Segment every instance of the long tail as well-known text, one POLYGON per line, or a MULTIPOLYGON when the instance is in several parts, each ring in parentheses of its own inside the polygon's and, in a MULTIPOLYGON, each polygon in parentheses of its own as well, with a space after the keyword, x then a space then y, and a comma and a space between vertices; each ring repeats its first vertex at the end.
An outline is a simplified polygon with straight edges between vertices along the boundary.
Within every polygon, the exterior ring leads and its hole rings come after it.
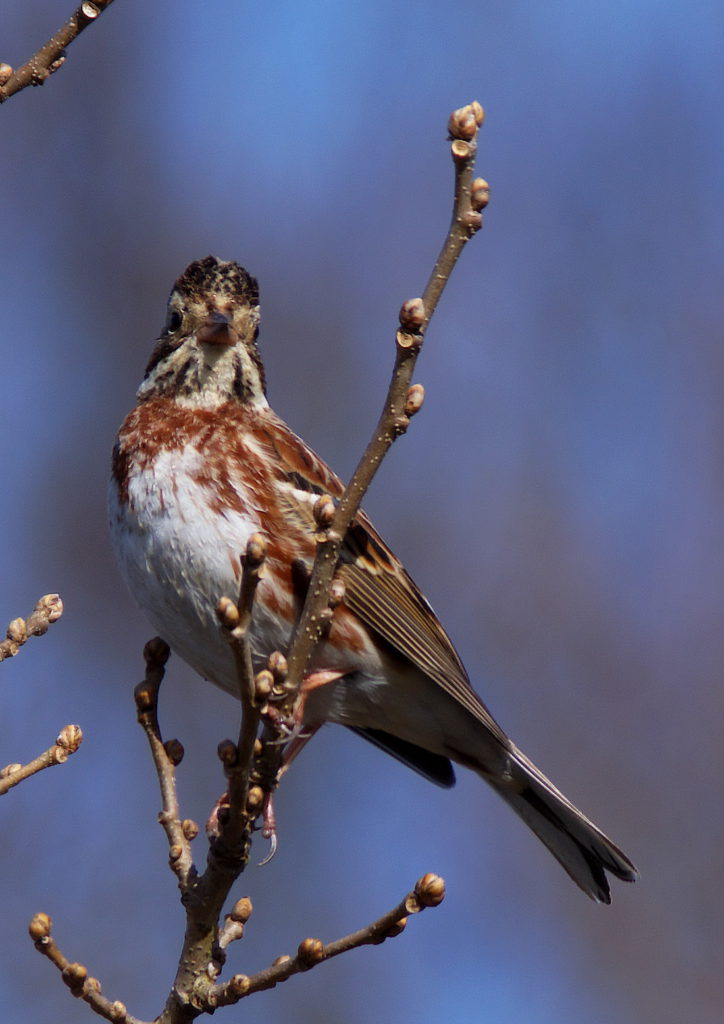
POLYGON ((511 744, 509 771, 504 779, 480 771, 483 776, 543 842, 577 885, 594 900, 608 904, 611 900, 606 871, 623 880, 633 882, 638 876, 637 869, 618 847, 570 802, 518 749, 511 744))

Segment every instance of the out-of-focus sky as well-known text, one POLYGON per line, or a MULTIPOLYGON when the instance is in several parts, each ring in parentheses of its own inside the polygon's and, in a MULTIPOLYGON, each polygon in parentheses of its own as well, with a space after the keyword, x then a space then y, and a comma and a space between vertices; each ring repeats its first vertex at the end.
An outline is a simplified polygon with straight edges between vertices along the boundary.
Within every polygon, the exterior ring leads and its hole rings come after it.
MULTIPOLYGON (((219 1020, 420 1024, 523 1021, 527 1024, 715 1024, 724 1012, 722 860, 724 832, 724 525, 724 184, 724 12, 716 2, 506 3, 464 1, 276 4, 117 1, 69 50, 66 66, 41 89, 28 89, 0 109, 2 241, 0 423, 0 623, 28 613, 39 595, 58 590, 67 604, 63 620, 1 668, 2 763, 27 760, 67 722, 80 722, 87 740, 72 761, 23 784, 2 802, 1 1005, 14 1024, 91 1020, 26 938, 26 921, 40 908, 54 916, 56 939, 138 1017, 156 1015, 173 976, 183 922, 156 815, 160 800, 131 700, 150 630, 121 585, 105 530, 105 487, 114 432, 131 404, 174 279, 189 261, 211 253, 243 262, 261 280, 263 347, 273 406, 344 476, 350 473, 377 417, 390 368, 396 315, 401 301, 421 291, 449 219, 451 176, 444 126, 451 109, 477 97, 487 110, 478 166, 493 188, 484 230, 466 250, 428 335, 416 378, 428 388, 425 408, 381 470, 365 506, 431 599, 495 715, 532 758, 634 858, 643 875, 636 887, 615 884, 611 908, 591 905, 502 803, 463 771, 453 792, 440 791, 343 730, 325 728, 295 765, 279 793, 280 851, 270 866, 250 869, 235 889, 256 904, 245 941, 231 950, 230 970, 251 973, 310 935, 331 940, 391 907, 425 870, 444 875, 450 894, 441 909, 419 916, 395 942, 353 953, 219 1014, 219 1020)), ((215 743, 236 730, 236 706, 174 660, 161 701, 164 727, 188 748, 179 776, 185 815, 202 820, 222 787, 215 743)), ((3 7, 1 60, 19 64, 71 13, 62 3, 38 0, 3 7)))

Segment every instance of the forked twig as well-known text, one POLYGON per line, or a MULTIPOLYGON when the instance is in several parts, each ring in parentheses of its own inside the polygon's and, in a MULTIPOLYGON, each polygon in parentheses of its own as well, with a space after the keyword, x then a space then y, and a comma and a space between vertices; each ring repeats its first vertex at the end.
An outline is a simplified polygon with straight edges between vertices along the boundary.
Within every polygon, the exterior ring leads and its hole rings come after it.
POLYGON ((435 874, 427 874, 418 880, 414 889, 394 908, 375 921, 353 933, 326 944, 318 939, 307 938, 301 942, 295 957, 281 956, 269 967, 251 976, 237 974, 217 987, 217 1005, 233 1004, 245 996, 274 987, 295 974, 308 970, 325 961, 366 944, 379 944, 400 934, 405 928, 408 916, 418 913, 427 907, 439 906, 445 895, 444 880, 435 874))
MULTIPOLYGON (((272 988, 295 974, 309 970, 325 961, 366 944, 379 944, 400 934, 405 928, 408 916, 418 913, 426 908, 439 906, 445 895, 444 880, 437 875, 427 874, 418 880, 414 889, 397 906, 364 928, 327 944, 318 939, 307 938, 300 943, 295 957, 279 956, 271 966, 252 975, 234 974, 227 982, 196 987, 184 1003, 169 1004, 153 1024, 186 1024, 204 1013, 212 1013, 221 1006, 236 1004, 243 998, 256 992, 272 988)), ((84 964, 69 961, 55 943, 51 934, 52 920, 46 913, 38 913, 30 921, 29 932, 37 950, 45 956, 60 970, 64 981, 73 995, 86 1001, 98 1015, 117 1024, 146 1024, 127 1012, 125 1004, 107 999, 102 993, 100 982, 89 975, 84 964)), ((225 947, 232 941, 240 939, 252 910, 250 900, 239 900, 227 918, 219 943, 225 947)))

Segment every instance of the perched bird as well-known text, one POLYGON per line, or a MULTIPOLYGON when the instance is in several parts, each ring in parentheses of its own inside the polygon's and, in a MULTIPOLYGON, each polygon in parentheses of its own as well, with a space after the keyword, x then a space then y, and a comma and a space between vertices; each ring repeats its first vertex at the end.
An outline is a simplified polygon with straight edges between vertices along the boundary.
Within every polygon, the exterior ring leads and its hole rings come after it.
MULTIPOLYGON (((306 578, 299 565, 311 567, 315 552, 314 504, 321 494, 338 498, 344 487, 336 475, 269 407, 257 339, 260 313, 257 281, 236 263, 209 257, 191 264, 176 281, 168 302, 166 326, 154 349, 137 394, 137 404, 122 423, 113 453, 109 508, 113 544, 128 587, 157 630, 175 652, 205 678, 235 695, 238 691, 235 663, 214 611, 220 597, 238 594, 241 571, 240 557, 252 533, 261 532, 268 542, 267 573, 257 589, 251 635, 253 666, 260 670, 273 650, 285 651, 303 600, 306 578)), ((596 901, 611 902, 606 872, 630 882, 638 875, 631 861, 542 774, 509 739, 472 688, 462 662, 428 602, 362 511, 346 536, 338 574, 346 585, 327 637, 317 649, 301 692, 300 719, 311 730, 328 721, 346 725, 443 787, 454 785, 453 761, 473 770, 492 786, 538 836, 581 889, 596 901)))

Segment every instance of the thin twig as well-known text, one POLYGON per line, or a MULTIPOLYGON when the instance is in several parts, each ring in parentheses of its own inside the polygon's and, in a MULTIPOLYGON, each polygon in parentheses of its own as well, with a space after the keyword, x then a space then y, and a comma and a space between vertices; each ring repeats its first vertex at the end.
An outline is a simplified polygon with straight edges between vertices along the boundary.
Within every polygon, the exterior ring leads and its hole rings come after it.
POLYGON ((58 620, 63 614, 63 602, 58 594, 47 594, 37 602, 33 611, 26 621, 19 617, 9 623, 6 633, 6 639, 0 643, 0 661, 14 657, 31 636, 40 636, 47 632, 49 625, 58 620))
POLYGON ((183 758, 183 748, 177 739, 163 743, 158 718, 158 701, 159 689, 165 673, 165 666, 170 653, 168 645, 157 636, 145 645, 144 654, 146 669, 144 680, 136 686, 134 693, 138 720, 147 736, 161 791, 162 809, 159 815, 159 821, 165 831, 169 846, 169 863, 177 878, 183 895, 187 892, 195 874, 190 843, 199 830, 192 821, 181 821, 176 786, 175 769, 183 758))
POLYGON ((242 563, 242 574, 237 605, 224 596, 217 607, 217 615, 227 631, 236 665, 242 714, 238 742, 234 750, 229 749, 228 757, 223 757, 228 783, 229 808, 218 837, 210 852, 217 856, 248 857, 247 843, 251 827, 258 814, 258 805, 248 808, 252 761, 261 713, 255 695, 255 681, 248 633, 252 623, 254 601, 257 585, 265 577, 266 542, 261 534, 255 534, 249 539, 242 563))
POLYGON ((217 986, 216 1005, 227 1005, 255 992, 268 989, 296 974, 308 970, 322 962, 366 944, 379 944, 389 938, 399 935, 404 929, 408 916, 419 912, 428 907, 438 906, 444 900, 445 888, 443 879, 433 874, 428 874, 419 879, 414 889, 394 908, 372 923, 347 936, 326 944, 317 939, 307 938, 300 943, 295 957, 280 957, 269 967, 251 976, 235 975, 225 983, 217 986))
POLYGON ((413 299, 403 304, 400 314, 400 328, 396 336, 396 359, 382 413, 371 439, 339 501, 331 526, 320 533, 315 561, 305 603, 292 638, 288 659, 288 676, 293 685, 299 685, 321 634, 330 586, 336 569, 345 535, 384 456, 398 436, 406 431, 410 418, 421 408, 423 393, 419 386, 409 386, 427 327, 464 245, 482 225, 482 208, 487 204, 488 188, 483 179, 473 180, 477 135, 483 120, 483 110, 479 103, 474 102, 453 112, 448 125, 455 173, 455 191, 451 224, 434 268, 421 299, 413 299))
POLYGON ((128 1013, 124 1004, 119 1001, 111 1001, 102 995, 100 981, 88 975, 87 967, 79 963, 69 961, 56 945, 51 935, 52 921, 49 915, 41 912, 35 915, 29 924, 29 933, 34 942, 36 949, 50 960, 60 971, 63 980, 75 997, 83 999, 99 1015, 114 1024, 146 1024, 128 1013))
POLYGON ((16 70, 6 64, 0 64, 0 103, 4 102, 16 93, 30 85, 42 85, 50 75, 59 69, 66 60, 65 48, 107 8, 113 0, 85 0, 75 11, 67 22, 24 64, 16 70))
POLYGON ((78 725, 67 725, 59 734, 54 745, 50 746, 47 750, 26 765, 16 764, 10 764, 0 771, 0 796, 4 794, 27 778, 49 767, 64 763, 80 746, 83 738, 82 731, 78 725))

